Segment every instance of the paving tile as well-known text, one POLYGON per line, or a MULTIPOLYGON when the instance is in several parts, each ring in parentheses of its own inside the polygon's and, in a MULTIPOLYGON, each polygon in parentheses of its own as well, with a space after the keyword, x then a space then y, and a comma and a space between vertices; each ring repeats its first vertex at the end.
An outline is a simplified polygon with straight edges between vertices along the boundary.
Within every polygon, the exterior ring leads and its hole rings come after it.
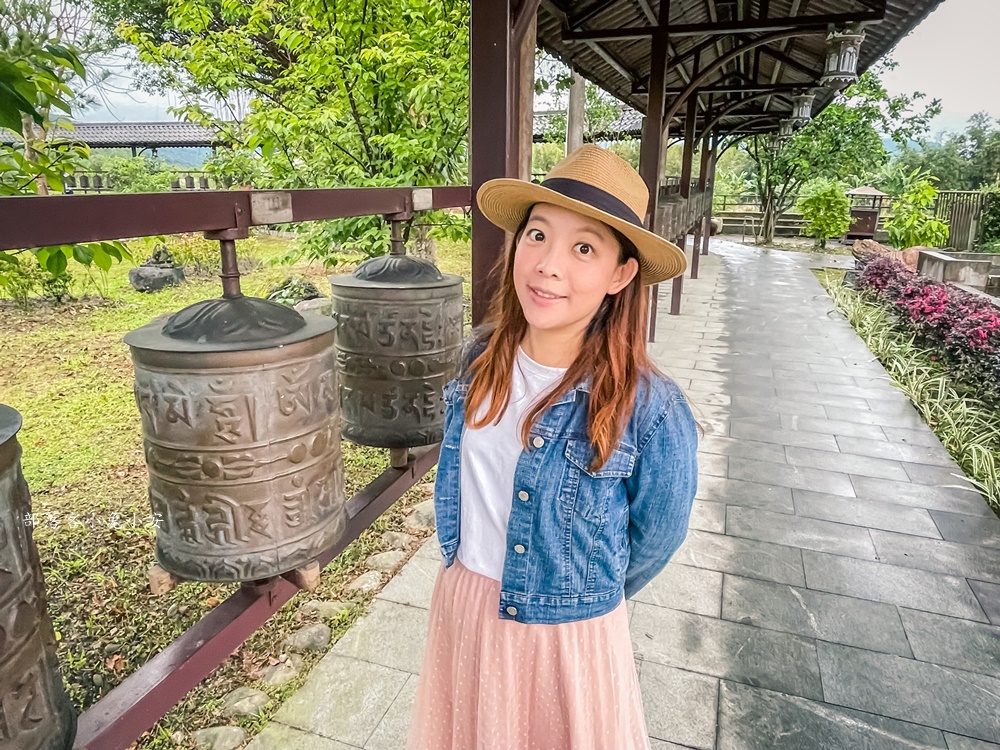
POLYGON ((957 467, 948 467, 930 466, 922 464, 903 462, 902 464, 911 482, 927 485, 954 486, 971 489, 973 485, 969 482, 963 471, 957 467))
POLYGON ((970 580, 969 584, 991 623, 995 625, 1000 625, 1000 585, 981 581, 970 580))
POLYGON ((928 447, 887 440, 874 440, 856 437, 840 436, 837 441, 842 452, 898 461, 903 461, 915 463, 923 463, 940 466, 955 467, 955 462, 943 447, 928 447))
POLYGON ((915 410, 901 412, 897 414, 880 411, 841 408, 828 405, 825 409, 825 416, 830 419, 884 427, 898 427, 910 429, 916 429, 926 427, 926 423, 915 410))
MULTIPOLYGON (((738 395, 733 397, 730 409, 734 416, 745 416, 765 413, 792 414, 805 416, 822 417, 826 416, 823 406, 803 401, 778 398, 766 398, 738 395)), ((807 394, 803 394, 803 398, 807 398, 807 394)))
POLYGON ((942 444, 938 437, 931 431, 929 427, 914 430, 902 428, 884 427, 882 429, 889 441, 897 444, 901 443, 910 445, 944 449, 942 444))
POLYGON ((685 565, 793 585, 805 586, 801 558, 801 551, 795 548, 763 542, 698 531, 690 531, 685 541, 674 555, 673 561, 685 565))
POLYGON ((719 503, 696 499, 693 503, 689 524, 689 528, 718 533, 725 533, 725 521, 726 505, 719 503))
POLYGON ((246 746, 246 750, 354 750, 354 746, 349 745, 272 721, 246 746))
POLYGON ((734 479, 708 476, 699 476, 696 498, 723 504, 758 507, 778 512, 794 513, 791 488, 734 479))
POLYGON ((409 676, 406 672, 351 658, 332 652, 326 655, 312 671, 307 682, 286 701, 274 716, 274 721, 311 733, 359 747, 364 745, 403 687, 409 676))
POLYGON ((439 540, 436 532, 424 541, 413 557, 421 557, 439 561, 443 560, 441 553, 439 540))
POLYGON ((951 575, 963 576, 989 582, 1000 583, 1000 550, 877 530, 872 530, 871 535, 880 559, 887 563, 951 575))
MULTIPOLYGON (((838 435, 864 437, 874 439, 884 439, 883 428, 877 424, 864 424, 826 418, 802 417, 790 415, 781 415, 782 427, 786 429, 834 436, 838 435)), ((836 440, 832 440, 830 450, 839 450, 836 440)), ((805 446, 826 449, 825 445, 805 446)))
POLYGON ((375 600, 370 612, 358 620, 334 646, 331 652, 418 675, 422 664, 429 617, 428 610, 418 607, 408 606, 385 600, 375 600))
POLYGON ((723 581, 723 573, 684 565, 672 560, 663 570, 629 600, 630 605, 638 602, 680 610, 708 616, 716 617, 720 616, 723 581))
POLYGON ((699 453, 697 457, 699 476, 706 476, 727 477, 729 457, 723 455, 708 453, 699 453))
POLYGON ((933 519, 945 540, 967 544, 1000 549, 1000 520, 995 516, 976 516, 938 511, 930 511, 930 515, 933 519))
POLYGON ((864 528, 793 515, 773 513, 757 509, 732 506, 726 509, 726 534, 733 536, 872 560, 878 559, 868 531, 864 528))
POLYGON ((443 561, 439 552, 435 552, 436 557, 432 558, 415 555, 393 577, 376 596, 376 598, 421 608, 429 609, 434 586, 440 570, 443 568, 443 561))
POLYGON ((924 485, 858 476, 852 476, 851 480, 858 498, 888 501, 892 503, 935 510, 941 510, 979 516, 993 515, 984 498, 977 492, 971 490, 942 487, 931 487, 924 485))
POLYGON ((806 584, 811 589, 845 595, 983 622, 986 618, 965 578, 936 574, 909 568, 810 551, 802 551, 806 584))
POLYGON ((863 498, 856 499, 796 489, 792 491, 796 515, 804 516, 863 527, 882 529, 933 538, 942 538, 928 510, 863 498))
POLYGON ((900 616, 915 658, 924 661, 1000 678, 1000 626, 973 622, 904 608, 900 608, 900 616))
POLYGON ((899 462, 878 458, 797 447, 787 447, 786 452, 786 459, 789 464, 834 472, 902 481, 907 481, 908 476, 899 462))
POLYGON ((1000 680, 955 669, 820 641, 817 645, 823 678, 824 694, 828 702, 915 723, 927 724, 947 731, 993 742, 1000 740, 1000 713, 996 711, 1000 695, 1000 680))
MULTIPOLYGON (((821 434, 817 432, 799 431, 793 428, 773 428, 751 424, 734 424, 730 430, 731 436, 742 440, 750 440, 763 443, 771 443, 782 446, 800 446, 833 451, 837 451, 838 447, 834 436, 821 434)), ((755 457, 764 460, 779 462, 785 462, 783 450, 781 460, 777 461, 773 458, 763 455, 755 457)))
POLYGON ((693 750, 688 746, 684 746, 656 739, 657 738, 650 738, 650 744, 651 750, 693 750))
POLYGON ((946 733, 946 740, 948 744, 948 750, 1000 750, 1000 744, 991 743, 979 740, 952 734, 946 733))
POLYGON ((808 749, 839 750, 927 750, 946 747, 944 736, 939 730, 872 714, 800 698, 723 680, 721 688, 718 750, 746 750, 759 748, 771 750, 804 750, 808 749))
POLYGON ((769 442, 763 442, 746 439, 740 439, 718 436, 712 436, 701 440, 698 447, 699 454, 706 453, 759 459, 781 463, 785 462, 783 446, 769 442))
POLYGON ((849 476, 843 473, 799 466, 793 466, 749 459, 733 457, 730 459, 729 478, 775 485, 819 491, 851 497, 856 496, 849 476))
POLYGON ((651 662, 644 662, 639 679, 649 737, 682 744, 680 746, 702 750, 714 750, 715 742, 719 679, 651 662))
POLYGON ((638 658, 664 665, 802 696, 819 699, 822 695, 814 641, 801 637, 757 628, 708 617, 637 603, 634 617, 630 627, 638 658))
POLYGON ((804 393, 798 390, 779 386, 777 392, 777 397, 801 400, 808 399, 809 403, 824 406, 830 406, 853 409, 866 409, 870 407, 865 399, 830 393, 804 393))
POLYGON ((774 379, 778 381, 800 381, 807 378, 805 382, 838 384, 852 385, 857 381, 850 374, 833 374, 811 373, 805 376, 800 371, 791 371, 786 368, 776 368, 774 370, 774 379))
POLYGON ((785 585, 726 575, 724 579, 722 618, 740 623, 903 656, 913 656, 895 607, 891 605, 785 585))
POLYGON ((410 675, 401 690, 376 728, 364 746, 365 750, 402 750, 406 745, 406 741, 412 719, 412 711, 414 703, 418 679, 418 675, 410 675))

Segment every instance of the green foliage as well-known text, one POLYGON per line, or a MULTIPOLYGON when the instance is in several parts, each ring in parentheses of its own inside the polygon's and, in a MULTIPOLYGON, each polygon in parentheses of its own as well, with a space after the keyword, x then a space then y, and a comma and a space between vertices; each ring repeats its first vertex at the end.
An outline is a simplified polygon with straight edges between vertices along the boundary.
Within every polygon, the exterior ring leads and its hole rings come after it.
POLYGON ((110 157, 102 162, 101 171, 105 176, 110 187, 115 193, 138 193, 165 192, 170 190, 170 185, 175 173, 167 168, 165 164, 158 159, 141 155, 134 157, 110 157))
POLYGON ((30 298, 39 292, 46 279, 46 273, 35 261, 16 256, 8 256, 4 262, 0 262, 0 293, 12 300, 22 309, 29 309, 31 305, 30 298))
POLYGON ((1000 181, 987 189, 987 202, 980 216, 980 224, 982 235, 982 244, 988 248, 1000 244, 1000 181))
POLYGON ((825 247, 827 240, 844 234, 850 228, 850 203, 843 184, 835 181, 819 181, 798 200, 798 209, 803 215, 806 222, 802 230, 803 235, 815 238, 817 247, 825 247))
POLYGON ((887 61, 867 71, 805 127, 777 150, 768 149, 766 136, 747 139, 742 147, 749 155, 753 165, 751 170, 758 198, 764 212, 762 231, 765 243, 772 240, 776 219, 793 204, 800 187, 806 182, 819 178, 843 181, 875 174, 887 163, 889 158, 882 141, 885 136, 902 145, 925 132, 930 122, 940 111, 940 104, 936 99, 925 107, 914 107, 925 96, 918 92, 908 96, 890 96, 879 78, 882 73, 895 67, 895 63, 887 61))
MULTIPOLYGON (((137 48, 140 59, 154 69, 159 83, 177 92, 184 103, 176 110, 188 119, 215 128, 225 146, 207 166, 225 183, 277 188, 463 184, 467 179, 469 4, 460 0, 405 0, 399 3, 372 3, 362 0, 318 4, 310 0, 200 0, 170 5, 162 24, 125 6, 129 22, 122 27, 123 38, 137 48), (219 117, 202 103, 217 100, 228 112, 219 117)), ((326 261, 344 252, 383 253, 388 250, 388 225, 375 217, 328 223, 310 232, 304 247, 307 256, 326 261)), ((421 219, 433 224, 444 223, 439 215, 421 219)))
POLYGON ((292 307, 298 303, 307 300, 319 298, 322 296, 315 284, 305 279, 295 276, 289 276, 279 284, 269 289, 267 296, 268 300, 292 307))
POLYGON ((930 213, 937 195, 937 191, 931 182, 936 179, 926 173, 914 171, 908 177, 906 186, 899 199, 893 202, 890 217, 885 223, 891 245, 901 250, 916 246, 943 247, 948 239, 948 225, 934 218, 930 213))

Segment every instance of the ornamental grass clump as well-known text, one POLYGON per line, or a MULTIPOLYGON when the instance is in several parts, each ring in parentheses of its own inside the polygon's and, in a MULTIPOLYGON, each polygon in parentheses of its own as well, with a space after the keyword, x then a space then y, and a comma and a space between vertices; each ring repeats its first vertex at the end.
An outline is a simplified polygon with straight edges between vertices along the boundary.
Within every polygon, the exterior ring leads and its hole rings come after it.
POLYGON ((920 345, 930 348, 961 384, 987 401, 1000 406, 1000 309, 989 300, 910 271, 899 261, 889 256, 870 254, 859 260, 858 290, 868 297, 877 299, 891 310, 897 322, 913 333, 920 345))

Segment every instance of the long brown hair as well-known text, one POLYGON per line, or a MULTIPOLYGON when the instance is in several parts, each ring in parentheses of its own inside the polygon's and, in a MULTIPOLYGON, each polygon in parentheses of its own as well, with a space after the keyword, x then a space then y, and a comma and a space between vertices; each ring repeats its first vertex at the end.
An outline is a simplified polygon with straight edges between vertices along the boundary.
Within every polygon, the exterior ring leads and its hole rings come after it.
MULTIPOLYGON (((605 464, 619 441, 632 414, 639 377, 645 372, 656 370, 646 350, 647 314, 647 295, 641 284, 639 272, 619 293, 607 295, 587 328, 579 353, 555 389, 528 412, 521 433, 522 443, 527 446, 531 428, 541 415, 572 388, 589 376, 591 383, 588 419, 588 435, 595 455, 590 470, 597 470, 605 464)), ((511 392, 510 377, 519 345, 525 337, 528 326, 513 284, 514 253, 530 216, 530 209, 514 234, 510 246, 502 259, 502 274, 499 287, 492 300, 487 321, 493 325, 486 348, 471 366, 472 379, 466 403, 465 425, 476 430, 499 419, 508 406, 511 392), (491 405, 479 420, 473 418, 489 396, 491 405)), ((609 227, 620 245, 619 264, 639 256, 634 244, 613 227, 609 227)))

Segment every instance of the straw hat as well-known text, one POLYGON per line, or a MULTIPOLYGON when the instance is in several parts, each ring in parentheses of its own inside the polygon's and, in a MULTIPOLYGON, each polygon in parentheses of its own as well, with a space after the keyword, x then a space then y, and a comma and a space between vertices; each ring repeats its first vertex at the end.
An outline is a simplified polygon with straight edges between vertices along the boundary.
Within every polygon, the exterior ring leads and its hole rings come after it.
POLYGON ((640 254, 641 284, 658 283, 683 274, 687 267, 687 260, 683 251, 674 244, 644 228, 642 218, 647 212, 649 195, 646 185, 634 168, 620 157, 596 145, 588 144, 576 150, 557 163, 539 184, 508 178, 493 179, 484 183, 477 192, 478 205, 486 218, 496 225, 510 232, 515 232, 532 206, 537 203, 549 203, 570 209, 589 217, 597 219, 619 231, 634 243, 640 254))

